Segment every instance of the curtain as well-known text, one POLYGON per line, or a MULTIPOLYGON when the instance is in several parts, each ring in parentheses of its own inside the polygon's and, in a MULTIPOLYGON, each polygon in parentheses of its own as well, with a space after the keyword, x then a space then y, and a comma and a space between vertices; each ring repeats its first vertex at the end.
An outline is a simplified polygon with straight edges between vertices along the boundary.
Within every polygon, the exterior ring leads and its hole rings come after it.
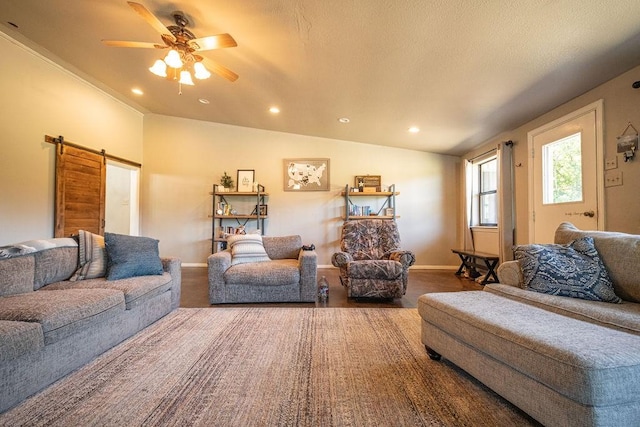
POLYGON ((497 162, 498 166, 497 170, 498 192, 498 229, 499 251, 500 262, 504 262, 513 259, 513 253, 512 249, 513 243, 514 226, 513 191, 513 172, 512 149, 513 142, 499 142, 497 149, 497 162))
POLYGON ((473 236, 472 234, 471 227, 473 224, 473 162, 469 160, 465 159, 462 171, 463 176, 462 181, 464 184, 464 196, 463 241, 463 246, 465 250, 474 250, 473 236))

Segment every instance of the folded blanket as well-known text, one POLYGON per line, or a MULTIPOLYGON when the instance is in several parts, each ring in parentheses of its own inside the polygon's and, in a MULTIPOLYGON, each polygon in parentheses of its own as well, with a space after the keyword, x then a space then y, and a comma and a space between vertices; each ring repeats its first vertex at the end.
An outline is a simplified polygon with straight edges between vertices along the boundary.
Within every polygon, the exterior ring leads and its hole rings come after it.
POLYGON ((4 259, 11 258, 31 253, 36 252, 36 248, 28 246, 21 244, 17 244, 13 245, 4 246, 0 247, 0 259, 4 259))

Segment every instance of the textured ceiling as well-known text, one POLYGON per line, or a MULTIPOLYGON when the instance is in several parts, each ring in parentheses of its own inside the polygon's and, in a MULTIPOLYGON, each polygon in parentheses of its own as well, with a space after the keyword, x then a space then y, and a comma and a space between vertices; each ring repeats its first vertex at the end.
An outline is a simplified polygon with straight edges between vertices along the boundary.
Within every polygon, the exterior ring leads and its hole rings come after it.
POLYGON ((139 0, 166 25, 172 25, 171 12, 181 9, 192 22, 191 30, 199 37, 228 32, 238 41, 238 47, 207 52, 202 55, 236 72, 240 77, 234 84, 216 76, 178 92, 178 85, 155 76, 147 70, 163 51, 103 46, 101 39, 161 42, 160 35, 122 0, 1 0, 0 5, 0 30, 46 55, 61 59, 74 71, 143 111, 234 125, 449 154, 460 154, 502 131, 512 129, 618 75, 640 63, 640 2, 636 0, 587 1, 581 0, 295 0, 177 1, 139 0), (281 107, 278 117, 267 112, 272 104, 281 107), (136 97, 129 90, 139 86, 146 94, 136 97), (412 135, 406 130, 417 125, 422 131, 412 135), (349 125, 337 122, 340 117, 350 117, 349 125), (211 100, 208 106, 198 102, 199 97, 211 100))

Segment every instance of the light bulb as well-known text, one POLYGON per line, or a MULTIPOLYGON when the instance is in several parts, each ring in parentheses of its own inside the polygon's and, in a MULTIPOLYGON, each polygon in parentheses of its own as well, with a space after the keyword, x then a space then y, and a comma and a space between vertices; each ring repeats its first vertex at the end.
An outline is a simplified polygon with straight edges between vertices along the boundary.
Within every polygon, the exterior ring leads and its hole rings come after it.
POLYGON ((194 85, 191 75, 188 71, 184 70, 180 72, 180 78, 179 83, 187 85, 194 85))
POLYGON ((169 66, 175 68, 180 68, 183 66, 183 62, 180 57, 180 55, 177 50, 171 49, 168 53, 164 59, 164 62, 169 66))
POLYGON ((156 60, 152 67, 149 68, 149 72, 150 71, 154 74, 161 77, 166 77, 167 75, 166 71, 167 67, 167 66, 164 61, 160 60, 156 60))
POLYGON ((194 73, 196 78, 199 79, 205 79, 210 78, 211 74, 205 67, 201 62, 196 62, 194 65, 194 73))

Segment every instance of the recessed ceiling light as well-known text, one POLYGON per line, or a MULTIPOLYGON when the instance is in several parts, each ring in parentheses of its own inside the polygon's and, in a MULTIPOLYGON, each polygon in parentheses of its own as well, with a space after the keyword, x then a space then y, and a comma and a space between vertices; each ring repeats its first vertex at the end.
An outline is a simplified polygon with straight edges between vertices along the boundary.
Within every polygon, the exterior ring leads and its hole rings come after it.
POLYGON ((417 133, 421 130, 417 127, 415 126, 411 126, 413 127, 408 128, 408 132, 413 133, 417 133))
POLYGON ((337 118, 339 119, 337 120, 341 123, 345 124, 350 122, 350 119, 346 117, 337 118))
POLYGON ((278 107, 274 106, 273 106, 269 108, 269 112, 273 114, 277 114, 280 113, 280 109, 278 107))
POLYGON ((134 94, 139 95, 143 95, 144 93, 141 89, 137 88, 134 88, 131 90, 134 94))
POLYGON ((210 101, 207 99, 203 98, 199 98, 198 101, 199 102, 202 104, 206 104, 204 105, 210 104, 210 101))

